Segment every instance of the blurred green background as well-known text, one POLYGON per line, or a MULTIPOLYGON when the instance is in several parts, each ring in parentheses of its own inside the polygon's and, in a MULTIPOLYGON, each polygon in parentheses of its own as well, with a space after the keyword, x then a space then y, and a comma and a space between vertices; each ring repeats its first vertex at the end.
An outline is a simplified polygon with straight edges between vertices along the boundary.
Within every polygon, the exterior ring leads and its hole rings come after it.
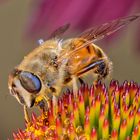
MULTIPOLYGON (((17 0, 13 0, 1 4, 0 7, 0 140, 4 140, 11 137, 13 132, 17 131, 18 128, 24 128, 24 123, 23 108, 9 93, 7 85, 7 81, 9 72, 18 64, 19 64, 23 57, 35 47, 37 46, 36 42, 30 41, 23 40, 23 34, 30 7, 31 2, 27 0, 21 1, 17 0)), ((139 74, 140 70, 140 55, 136 54, 134 50, 135 44, 133 31, 137 29, 137 24, 140 25, 140 21, 133 22, 127 29, 127 26, 117 39, 113 39, 112 43, 109 48, 107 43, 102 42, 96 43, 105 47, 102 47, 108 55, 110 59, 113 63, 113 72, 112 77, 119 80, 121 82, 125 80, 133 80, 140 83, 140 78, 139 74)))

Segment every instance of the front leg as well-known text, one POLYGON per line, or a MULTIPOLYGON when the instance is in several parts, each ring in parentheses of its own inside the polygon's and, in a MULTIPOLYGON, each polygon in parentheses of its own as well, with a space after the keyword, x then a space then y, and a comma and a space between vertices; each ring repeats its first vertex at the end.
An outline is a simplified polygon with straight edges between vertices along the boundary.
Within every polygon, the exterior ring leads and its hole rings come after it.
POLYGON ((25 121, 26 121, 28 125, 30 125, 30 121, 29 116, 27 109, 27 106, 24 105, 24 115, 25 121))

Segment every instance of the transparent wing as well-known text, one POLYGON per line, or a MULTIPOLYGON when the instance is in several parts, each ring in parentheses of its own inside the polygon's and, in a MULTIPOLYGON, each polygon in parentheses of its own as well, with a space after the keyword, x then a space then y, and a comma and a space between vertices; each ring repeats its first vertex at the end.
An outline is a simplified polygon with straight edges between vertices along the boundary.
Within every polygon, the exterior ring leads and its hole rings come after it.
POLYGON ((108 22, 96 27, 89 29, 82 33, 79 37, 82 38, 89 40, 89 41, 92 40, 94 41, 99 40, 107 36, 108 36, 117 31, 123 27, 127 25, 133 21, 140 17, 140 14, 136 15, 135 15, 123 18, 118 19, 108 22))
POLYGON ((66 24, 62 26, 61 26, 54 31, 50 36, 49 38, 56 38, 61 36, 62 35, 69 29, 70 25, 69 23, 67 24, 66 24))
POLYGON ((84 48, 87 48, 90 44, 107 36, 108 36, 117 31, 123 27, 127 25, 133 21, 140 17, 140 14, 136 15, 135 15, 127 17, 114 20, 103 24, 99 26, 95 27, 92 28, 87 30, 81 34, 76 38, 71 41, 72 42, 68 44, 71 46, 75 45, 74 46, 76 47, 70 47, 73 49, 69 50, 64 50, 64 52, 60 55, 58 60, 61 61, 66 58, 71 58, 76 53, 80 50, 84 48), (80 39, 80 38, 86 41, 84 42, 86 43, 81 43, 81 44, 80 46, 78 42, 77 44, 77 40, 80 39))

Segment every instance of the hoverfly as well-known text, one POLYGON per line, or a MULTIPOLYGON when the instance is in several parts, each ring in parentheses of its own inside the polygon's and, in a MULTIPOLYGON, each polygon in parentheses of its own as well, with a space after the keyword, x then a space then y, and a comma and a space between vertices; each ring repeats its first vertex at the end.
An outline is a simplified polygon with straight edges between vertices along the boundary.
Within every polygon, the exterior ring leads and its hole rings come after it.
POLYGON ((87 30, 78 36, 77 37, 63 40, 58 37, 65 32, 69 28, 69 24, 63 26, 59 28, 52 34, 50 39, 44 42, 40 40, 40 46, 27 55, 19 65, 11 72, 9 76, 9 80, 8 84, 10 92, 18 101, 18 102, 24 106, 25 119, 27 120, 27 112, 26 108, 36 105, 42 106, 41 102, 45 99, 48 101, 51 97, 59 97, 62 87, 67 85, 68 83, 72 82, 73 88, 76 89, 76 80, 82 80, 82 76, 87 73, 95 73, 97 76, 97 81, 105 78, 109 75, 111 68, 111 62, 101 48, 94 44, 94 42, 112 34, 136 19, 140 16, 138 15, 135 15, 128 17, 114 20, 93 28, 87 30))

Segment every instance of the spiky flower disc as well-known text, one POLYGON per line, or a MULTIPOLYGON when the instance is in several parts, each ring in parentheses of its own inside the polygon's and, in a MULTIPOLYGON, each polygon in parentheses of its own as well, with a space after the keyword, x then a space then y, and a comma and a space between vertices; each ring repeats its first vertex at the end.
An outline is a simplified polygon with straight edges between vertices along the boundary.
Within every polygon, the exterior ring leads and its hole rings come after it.
POLYGON ((54 106, 50 100, 51 107, 47 110, 45 114, 41 114, 38 118, 35 114, 32 114, 31 124, 27 126, 25 130, 20 130, 16 133, 13 134, 15 140, 22 140, 26 139, 31 140, 97 140, 101 139, 122 140, 129 139, 136 140, 140 139, 140 88, 138 84, 132 81, 130 82, 125 81, 121 86, 117 81, 111 81, 110 85, 111 86, 107 87, 103 84, 99 82, 97 85, 89 87, 88 85, 82 85, 76 94, 76 99, 73 92, 67 91, 58 101, 58 106, 54 106))

